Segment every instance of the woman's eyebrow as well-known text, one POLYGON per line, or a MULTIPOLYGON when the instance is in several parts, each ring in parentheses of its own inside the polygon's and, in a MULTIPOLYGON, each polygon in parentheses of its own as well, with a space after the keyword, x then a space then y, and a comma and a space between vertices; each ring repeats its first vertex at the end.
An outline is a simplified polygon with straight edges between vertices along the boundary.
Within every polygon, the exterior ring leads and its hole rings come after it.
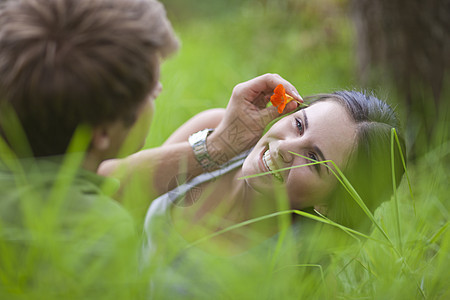
MULTIPOLYGON (((326 160, 324 156, 322 151, 315 145, 314 144, 313 148, 315 152, 319 155, 320 159, 320 161, 324 161, 326 160)), ((308 118, 306 114, 305 110, 302 110, 303 116, 304 116, 305 130, 307 130, 309 125, 308 120, 308 118)), ((326 169, 328 174, 329 174, 329 168, 327 167, 324 168, 326 169)), ((325 164, 329 165, 326 163, 325 163, 325 164)))

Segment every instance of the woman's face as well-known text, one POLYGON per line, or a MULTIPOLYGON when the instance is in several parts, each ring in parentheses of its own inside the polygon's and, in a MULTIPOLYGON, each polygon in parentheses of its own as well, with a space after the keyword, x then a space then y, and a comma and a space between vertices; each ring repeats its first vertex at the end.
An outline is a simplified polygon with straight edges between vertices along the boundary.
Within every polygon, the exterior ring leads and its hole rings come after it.
MULTIPOLYGON (((351 119, 344 107, 337 102, 328 100, 316 103, 306 108, 296 112, 282 119, 273 125, 270 129, 260 140, 244 162, 242 170, 244 176, 252 175, 310 163, 311 161, 291 153, 293 152, 318 161, 332 160, 340 169, 344 168, 355 146, 356 132, 356 125, 351 119)), ((317 164, 303 167, 295 168, 277 173, 246 179, 247 184, 258 192, 267 194, 272 191, 273 180, 285 183, 291 207, 295 209, 326 205, 325 200, 337 183, 337 179, 327 167, 321 164, 317 164)), ((327 164, 333 169, 333 165, 327 164)))

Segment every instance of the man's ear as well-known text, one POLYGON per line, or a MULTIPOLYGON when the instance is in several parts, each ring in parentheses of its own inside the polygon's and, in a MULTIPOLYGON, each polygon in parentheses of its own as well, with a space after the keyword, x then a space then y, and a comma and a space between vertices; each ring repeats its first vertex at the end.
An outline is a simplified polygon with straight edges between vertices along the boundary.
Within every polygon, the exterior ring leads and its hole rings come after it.
POLYGON ((314 210, 320 214, 320 215, 327 216, 328 212, 328 205, 324 204, 314 205, 314 210))
POLYGON ((100 125, 102 126, 98 126, 93 129, 91 145, 91 149, 93 149, 101 152, 106 150, 110 147, 111 143, 111 138, 108 126, 104 126, 100 125))

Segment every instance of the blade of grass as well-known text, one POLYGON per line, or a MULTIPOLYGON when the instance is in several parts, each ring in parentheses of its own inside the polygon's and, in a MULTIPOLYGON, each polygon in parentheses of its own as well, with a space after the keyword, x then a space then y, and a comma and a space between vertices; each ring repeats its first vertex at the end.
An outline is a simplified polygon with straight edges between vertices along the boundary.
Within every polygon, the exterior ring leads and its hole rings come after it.
POLYGON ((372 237, 360 232, 342 225, 331 220, 327 218, 321 217, 316 216, 303 211, 298 210, 294 210, 293 212, 299 215, 318 221, 338 228, 342 230, 351 236, 359 241, 361 241, 354 236, 356 235, 362 237, 366 239, 373 240, 375 241, 389 246, 391 244, 388 244, 382 241, 375 239, 372 237))
POLYGON ((57 200, 63 198, 69 190, 70 184, 74 178, 85 157, 85 152, 89 145, 90 141, 91 131, 89 127, 85 126, 79 126, 75 132, 71 141, 68 147, 67 153, 62 164, 57 177, 54 183, 49 199, 57 200))
POLYGON ((292 169, 312 165, 318 164, 322 164, 330 170, 340 183, 351 196, 363 210, 368 217, 371 221, 382 234, 389 243, 394 247, 393 243, 388 235, 378 223, 375 219, 373 215, 359 195, 342 172, 336 164, 332 160, 320 161, 315 161, 310 158, 294 152, 289 151, 291 154, 299 156, 308 160, 313 161, 312 163, 293 166, 272 171, 263 173, 246 176, 238 178, 239 180, 244 179, 257 177, 292 169), (326 163, 329 163, 333 165, 336 171, 336 173, 330 166, 326 163))
POLYGON ((411 198, 413 203, 414 212, 416 215, 416 211, 415 198, 413 194, 412 187, 410 179, 406 165, 406 160, 404 156, 402 150, 401 152, 401 147, 399 139, 397 133, 393 127, 393 135, 394 135, 398 150, 399 150, 400 155, 402 162, 403 167, 405 172, 405 176, 407 180, 408 185, 411 198))
MULTIPOLYGON (((289 215, 284 214, 280 214, 277 218, 279 229, 279 233, 277 241, 272 257, 270 267, 270 273, 272 273, 279 257, 282 246, 286 238, 290 223, 289 215)), ((289 206, 288 202, 286 197, 281 197, 279 193, 274 193, 279 196, 276 197, 277 210, 280 211, 288 210, 289 206)), ((285 195, 283 192, 281 195, 285 195)))
MULTIPOLYGON (((371 220, 372 222, 378 229, 387 240, 392 249, 393 249, 401 260, 403 264, 410 273, 408 273, 412 276, 416 283, 416 285, 420 292, 423 297, 426 298, 425 293, 418 282, 415 278, 412 269, 406 261, 399 249, 395 245, 389 237, 387 233, 384 231, 380 225, 375 219, 373 215, 362 200, 359 195, 338 167, 333 161, 329 161, 336 169, 340 177, 337 176, 331 168, 325 163, 328 161, 316 162, 323 164, 330 169, 340 182, 343 183, 346 189, 358 204, 365 212, 371 220), (343 180, 341 182, 340 178, 343 180)), ((291 152, 292 154, 300 156, 311 160, 311 159, 296 153, 291 152)))
MULTIPOLYGON (((401 232, 400 223, 400 219, 399 206, 397 194, 397 186, 395 172, 395 167, 394 146, 394 135, 396 135, 396 133, 395 128, 392 128, 391 131, 391 173, 393 192, 394 199, 395 213, 395 217, 397 236, 399 243, 399 250, 402 255, 403 255, 402 237, 401 232)), ((399 152, 401 153, 401 149, 399 148, 399 152)))
POLYGON ((296 264, 292 265, 289 265, 281 267, 274 271, 275 273, 278 272, 279 272, 287 268, 298 267, 307 267, 318 268, 320 272, 321 276, 322 283, 325 284, 324 274, 322 266, 319 264, 296 264))
POLYGON ((12 149, 22 157, 32 157, 33 155, 26 134, 18 117, 14 109, 8 104, 2 103, 1 110, 0 125, 4 134, 12 149))
POLYGON ((439 238, 447 229, 450 223, 450 222, 446 222, 431 238, 427 241, 429 244, 436 243, 439 238))
POLYGON ((186 248, 190 248, 195 246, 217 236, 235 229, 264 220, 271 218, 276 217, 283 214, 290 214, 294 213, 323 223, 337 227, 348 233, 351 233, 377 242, 386 245, 391 246, 391 244, 381 241, 357 231, 334 222, 328 219, 325 219, 302 211, 296 210, 287 210, 285 211, 277 212, 248 220, 228 227, 199 239, 189 244, 186 248))

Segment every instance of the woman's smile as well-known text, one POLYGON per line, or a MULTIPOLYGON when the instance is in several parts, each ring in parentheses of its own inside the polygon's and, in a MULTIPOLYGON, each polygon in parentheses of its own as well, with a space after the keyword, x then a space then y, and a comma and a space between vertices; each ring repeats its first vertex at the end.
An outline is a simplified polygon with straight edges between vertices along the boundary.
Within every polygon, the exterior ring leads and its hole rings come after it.
POLYGON ((285 182, 284 181, 280 173, 278 173, 272 172, 278 170, 278 168, 276 164, 272 159, 269 148, 263 153, 262 158, 263 163, 267 170, 271 172, 274 177, 281 182, 285 182))

